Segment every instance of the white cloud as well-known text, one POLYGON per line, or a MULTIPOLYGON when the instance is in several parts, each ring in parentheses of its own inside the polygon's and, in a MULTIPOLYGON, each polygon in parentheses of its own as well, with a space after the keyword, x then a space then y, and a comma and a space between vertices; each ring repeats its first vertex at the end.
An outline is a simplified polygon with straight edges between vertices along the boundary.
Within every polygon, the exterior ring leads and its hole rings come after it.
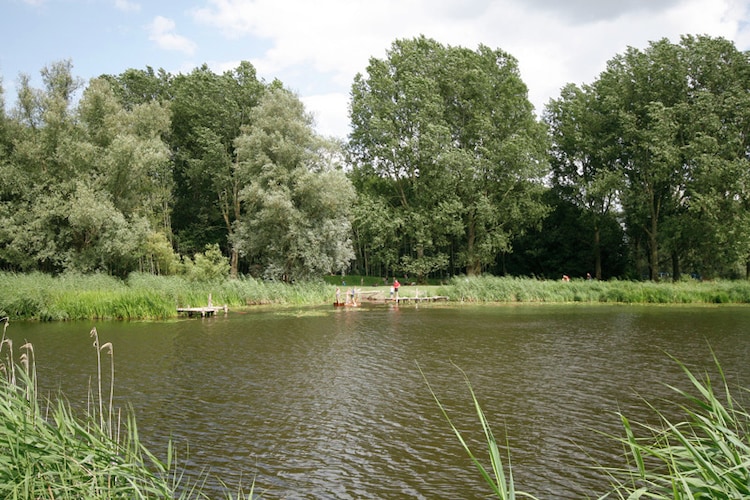
POLYGON ((264 52, 251 60, 261 76, 278 77, 299 93, 310 109, 317 113, 320 129, 341 130, 339 123, 347 122, 348 91, 356 72, 364 72, 370 57, 383 58, 395 39, 424 35, 445 44, 475 48, 479 43, 508 52, 518 60, 522 77, 529 88, 529 96, 539 114, 550 98, 556 98, 565 83, 592 83, 605 67, 607 61, 631 46, 645 48, 648 42, 666 37, 677 43, 681 34, 706 34, 750 42, 750 30, 738 20, 748 19, 748 2, 744 0, 622 0, 618 3, 595 0, 465 0, 383 0, 376 2, 360 0, 207 0, 205 7, 191 11, 195 21, 213 27, 234 44, 246 40, 260 40, 265 48, 264 52), (316 79, 329 81, 329 87, 324 90, 311 84, 316 79))
POLYGON ((304 105, 306 110, 313 114, 315 121, 317 132, 323 136, 344 138, 348 135, 349 129, 348 113, 342 114, 341 110, 348 110, 349 93, 330 93, 326 94, 312 95, 300 98, 304 105))
POLYGON ((119 10, 125 12, 137 12, 141 10, 141 5, 137 3, 126 0, 115 0, 115 7, 119 10))
POLYGON ((173 20, 160 16, 156 16, 148 27, 149 33, 149 39, 155 42, 161 49, 179 51, 188 54, 193 54, 196 48, 196 44, 189 39, 174 32, 176 27, 173 20))

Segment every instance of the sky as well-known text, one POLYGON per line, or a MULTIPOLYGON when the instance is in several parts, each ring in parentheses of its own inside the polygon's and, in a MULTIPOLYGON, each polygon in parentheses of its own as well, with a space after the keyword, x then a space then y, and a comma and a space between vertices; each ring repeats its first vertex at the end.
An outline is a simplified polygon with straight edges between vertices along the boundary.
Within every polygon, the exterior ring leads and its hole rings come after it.
POLYGON ((161 68, 172 74, 187 73, 205 63, 217 74, 236 68, 242 60, 252 62, 260 78, 268 82, 277 78, 297 94, 314 117, 319 134, 345 139, 349 132, 348 106, 351 86, 357 73, 365 74, 370 58, 385 59, 394 40, 424 36, 446 45, 475 49, 482 44, 514 55, 538 116, 566 83, 585 84, 594 82, 609 60, 629 47, 645 49, 651 41, 666 38, 677 44, 682 34, 707 35, 731 39, 739 50, 750 51, 750 0, 0 0, 0 70, 7 111, 14 106, 18 74, 28 74, 34 87, 42 87, 40 71, 49 64, 70 59, 74 74, 85 82, 102 74, 118 75, 128 69, 161 68))

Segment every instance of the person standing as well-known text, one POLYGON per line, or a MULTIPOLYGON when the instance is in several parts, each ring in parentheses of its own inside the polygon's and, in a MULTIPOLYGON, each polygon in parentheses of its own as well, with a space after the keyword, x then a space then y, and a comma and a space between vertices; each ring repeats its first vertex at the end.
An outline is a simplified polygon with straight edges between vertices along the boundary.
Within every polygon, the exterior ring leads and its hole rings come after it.
POLYGON ((393 286, 395 299, 398 300, 399 296, 399 290, 400 284, 398 280, 394 278, 393 286))

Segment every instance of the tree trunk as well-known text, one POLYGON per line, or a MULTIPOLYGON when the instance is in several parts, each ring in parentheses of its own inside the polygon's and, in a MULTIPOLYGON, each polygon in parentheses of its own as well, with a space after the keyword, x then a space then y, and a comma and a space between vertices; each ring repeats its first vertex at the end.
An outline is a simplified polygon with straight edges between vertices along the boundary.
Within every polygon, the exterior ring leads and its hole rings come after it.
POLYGON ((596 224, 594 234, 594 241, 595 263, 595 276, 597 280, 601 280, 602 278, 601 248, 600 241, 600 228, 596 224))
POLYGON ((481 274, 481 264, 474 254, 474 250, 476 234, 474 220, 473 216, 470 213, 467 228, 467 257, 466 272, 468 276, 475 276, 481 274))
POLYGON ((679 281, 681 276, 679 262, 679 257, 676 251, 672 251, 671 255, 672 263, 672 278, 674 282, 679 281))
POLYGON ((650 279, 653 281, 659 281, 658 239, 657 237, 658 227, 658 209, 652 205, 651 228, 648 232, 649 242, 650 275, 650 279))
POLYGON ((236 248, 233 247, 231 251, 230 266, 231 264, 230 273, 230 277, 235 280, 238 276, 238 270, 239 254, 236 248))

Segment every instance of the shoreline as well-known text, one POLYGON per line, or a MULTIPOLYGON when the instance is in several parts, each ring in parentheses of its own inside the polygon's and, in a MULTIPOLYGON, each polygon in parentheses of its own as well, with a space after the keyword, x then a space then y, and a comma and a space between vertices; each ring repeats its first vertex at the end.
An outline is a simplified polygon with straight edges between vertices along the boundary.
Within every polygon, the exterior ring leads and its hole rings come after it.
MULTIPOLYGON (((226 305, 230 312, 246 312, 258 308, 277 308, 330 306, 335 300, 335 288, 340 288, 342 296, 352 288, 359 294, 357 302, 367 303, 366 296, 379 298, 387 305, 391 287, 379 285, 349 286, 326 283, 321 280, 291 284, 261 281, 250 278, 229 279, 210 282, 194 282, 178 276, 157 276, 136 273, 124 280, 104 275, 65 275, 54 277, 38 273, 22 274, 0 273, 0 317, 7 316, 10 321, 25 320, 40 321, 93 320, 147 320, 162 321, 178 319, 178 308, 205 308, 211 295, 213 305, 226 305)), ((441 307, 468 305, 571 305, 575 304, 670 305, 716 306, 750 304, 750 281, 711 281, 651 282, 576 280, 566 282, 525 278, 481 276, 477 277, 458 277, 443 285, 407 285, 400 287, 399 296, 404 299, 400 307, 426 306, 441 307), (416 301, 415 297, 442 297, 440 302, 416 301)))

